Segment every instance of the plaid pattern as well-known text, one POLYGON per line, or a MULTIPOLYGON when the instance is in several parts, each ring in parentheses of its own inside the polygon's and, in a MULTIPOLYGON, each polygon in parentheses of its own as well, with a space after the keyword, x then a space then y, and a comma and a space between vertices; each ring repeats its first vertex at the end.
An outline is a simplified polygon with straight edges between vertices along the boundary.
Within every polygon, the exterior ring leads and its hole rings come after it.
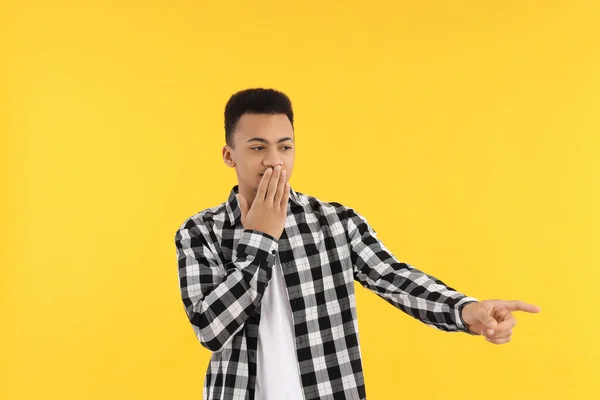
POLYGON ((361 359, 354 289, 354 279, 397 308, 428 325, 441 330, 468 332, 460 316, 461 308, 469 302, 478 300, 459 293, 439 280, 397 260, 380 241, 364 217, 338 203, 328 202, 291 190, 284 232, 278 242, 268 234, 242 228, 241 213, 235 197, 239 188, 235 186, 224 204, 200 212, 186 220, 177 231, 175 237, 181 293, 187 315, 201 344, 213 352, 205 376, 203 399, 229 399, 250 400, 255 398, 257 337, 261 311, 261 299, 271 278, 276 254, 279 254, 293 316, 299 370, 305 399, 366 399, 366 394, 361 359))

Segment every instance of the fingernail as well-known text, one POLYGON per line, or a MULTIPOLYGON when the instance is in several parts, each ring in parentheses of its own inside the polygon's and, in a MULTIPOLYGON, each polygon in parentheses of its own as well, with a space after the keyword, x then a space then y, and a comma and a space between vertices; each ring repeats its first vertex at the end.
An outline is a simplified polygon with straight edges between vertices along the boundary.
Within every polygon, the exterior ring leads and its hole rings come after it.
POLYGON ((488 335, 494 335, 495 331, 493 329, 489 329, 491 330, 488 330, 488 335))

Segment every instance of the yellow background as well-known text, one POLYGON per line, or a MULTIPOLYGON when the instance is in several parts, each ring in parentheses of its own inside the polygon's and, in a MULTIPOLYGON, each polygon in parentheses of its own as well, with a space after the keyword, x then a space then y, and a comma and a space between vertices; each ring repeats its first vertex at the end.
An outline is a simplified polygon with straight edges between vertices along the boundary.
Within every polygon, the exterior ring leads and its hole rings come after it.
POLYGON ((542 306, 541 315, 519 315, 512 344, 495 346, 478 337, 436 331, 412 319, 357 284, 358 313, 368 399, 569 399, 600 398, 598 341, 600 205, 600 6, 596 1, 274 2, 179 2, 165 1, 14 1, 1 6, 0 114, 2 174, 2 250, 0 356, 0 399, 199 399, 210 354, 198 344, 179 298, 174 233, 188 216, 225 201, 236 175, 221 162, 224 103, 235 90, 257 86, 274 87, 289 93, 296 111, 297 161, 291 184, 297 191, 350 206, 365 216, 395 255, 475 298, 521 299, 542 306))

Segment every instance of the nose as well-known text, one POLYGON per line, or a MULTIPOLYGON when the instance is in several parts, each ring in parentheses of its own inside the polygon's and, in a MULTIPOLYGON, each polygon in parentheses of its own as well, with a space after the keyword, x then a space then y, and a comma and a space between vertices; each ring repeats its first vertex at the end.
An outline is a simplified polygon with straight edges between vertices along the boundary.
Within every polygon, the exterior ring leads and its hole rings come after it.
POLYGON ((263 166, 264 164, 265 168, 269 168, 269 167, 273 168, 278 165, 283 167, 284 163, 282 158, 279 152, 278 152, 276 148, 275 150, 270 150, 266 155, 263 161, 263 166))

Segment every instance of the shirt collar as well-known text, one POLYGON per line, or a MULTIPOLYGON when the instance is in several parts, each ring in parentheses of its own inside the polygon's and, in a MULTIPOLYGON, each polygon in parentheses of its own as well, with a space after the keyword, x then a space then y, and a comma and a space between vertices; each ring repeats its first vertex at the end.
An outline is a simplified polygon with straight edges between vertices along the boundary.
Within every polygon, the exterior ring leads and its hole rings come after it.
MULTIPOLYGON (((239 186, 235 185, 231 190, 228 199, 226 203, 226 209, 230 223, 233 226, 239 222, 241 218, 241 211, 236 196, 239 192, 239 186)), ((290 201, 299 206, 302 206, 302 204, 298 193, 294 191, 294 189, 290 187, 290 201)))

